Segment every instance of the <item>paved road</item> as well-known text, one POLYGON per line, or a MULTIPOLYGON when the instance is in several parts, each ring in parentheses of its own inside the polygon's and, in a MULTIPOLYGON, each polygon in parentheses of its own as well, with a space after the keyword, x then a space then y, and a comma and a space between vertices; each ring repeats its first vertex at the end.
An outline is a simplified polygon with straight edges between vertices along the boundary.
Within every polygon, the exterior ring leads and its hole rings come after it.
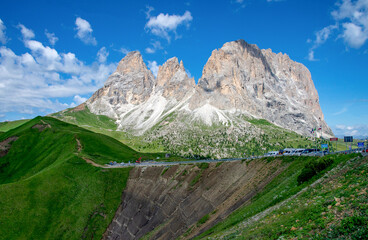
POLYGON ((163 162, 151 161, 147 161, 139 163, 117 163, 113 165, 106 164, 106 166, 109 166, 110 168, 114 168, 133 167, 138 167, 157 166, 168 166, 184 164, 191 164, 204 163, 219 162, 223 162, 238 161, 243 159, 245 158, 231 158, 227 159, 215 159, 195 160, 182 161, 170 162, 163 162))
MULTIPOLYGON (((193 164, 202 163, 223 162, 227 162, 243 160, 243 159, 248 160, 262 158, 266 156, 255 156, 257 157, 237 158, 217 159, 192 160, 185 161, 167 162, 147 161, 139 163, 117 163, 113 165, 105 164, 106 168, 116 168, 133 167, 137 167, 158 166, 168 166, 184 164, 193 164)), ((356 151, 356 149, 352 150, 344 151, 342 151, 330 153, 331 154, 347 154, 352 153, 356 151)), ((368 155, 368 153, 362 153, 364 157, 365 156, 368 155)))

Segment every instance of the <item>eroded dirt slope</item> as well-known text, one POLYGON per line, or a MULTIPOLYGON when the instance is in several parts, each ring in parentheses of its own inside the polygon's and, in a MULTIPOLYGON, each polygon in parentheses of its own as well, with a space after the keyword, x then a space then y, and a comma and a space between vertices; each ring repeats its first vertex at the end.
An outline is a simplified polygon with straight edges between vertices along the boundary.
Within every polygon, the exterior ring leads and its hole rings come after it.
POLYGON ((184 233, 191 227, 191 232, 187 237, 189 238, 207 229, 227 216, 233 211, 249 200, 266 186, 269 182, 286 168, 287 164, 277 160, 270 162, 263 160, 254 160, 248 163, 239 161, 233 162, 227 162, 220 164, 212 163, 208 165, 179 165, 168 168, 160 167, 135 168, 131 171, 127 186, 122 196, 122 201, 112 221, 104 235, 104 239, 138 239, 144 236, 150 239, 174 239, 184 233))

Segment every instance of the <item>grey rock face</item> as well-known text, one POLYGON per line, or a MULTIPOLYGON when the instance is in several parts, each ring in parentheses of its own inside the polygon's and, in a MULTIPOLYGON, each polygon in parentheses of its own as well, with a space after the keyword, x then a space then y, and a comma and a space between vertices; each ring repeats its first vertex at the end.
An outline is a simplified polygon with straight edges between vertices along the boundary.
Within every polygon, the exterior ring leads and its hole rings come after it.
POLYGON ((309 71, 304 65, 293 61, 285 54, 280 53, 276 54, 269 49, 261 50, 255 45, 246 43, 243 39, 232 42, 225 43, 222 48, 213 51, 203 70, 202 76, 196 86, 193 78, 189 78, 182 63, 175 57, 170 59, 159 68, 157 80, 145 65, 139 52, 129 53, 119 64, 118 68, 108 79, 104 87, 100 89, 87 101, 87 105, 93 113, 106 115, 115 118, 122 128, 134 131, 138 134, 142 134, 153 126, 161 121, 171 112, 184 113, 194 121, 201 121, 208 125, 217 124, 232 124, 233 116, 245 115, 256 118, 262 118, 282 127, 308 136, 312 128, 322 126, 324 136, 333 136, 332 132, 325 122, 323 114, 319 104, 319 98, 309 71))
POLYGON ((320 107, 318 94, 315 88, 309 71, 304 65, 294 62, 285 54, 275 54, 270 49, 266 50, 261 50, 255 45, 249 44, 242 40, 226 43, 221 49, 213 51, 211 56, 203 69, 203 74, 197 85, 196 93, 192 100, 190 105, 192 109, 198 108, 206 102, 215 107, 222 110, 235 109, 244 111, 257 118, 263 118, 283 127, 305 134, 308 134, 312 127, 322 126, 326 134, 332 135, 332 131, 328 127, 324 120, 323 114, 320 107))
POLYGON ((182 100, 187 94, 192 92, 196 86, 195 83, 194 78, 189 78, 186 72, 182 60, 179 65, 178 58, 174 57, 159 67, 156 84, 156 91, 162 91, 162 95, 166 98, 174 98, 178 101, 182 100))
POLYGON ((137 51, 134 51, 127 54, 119 63, 117 69, 107 80, 103 88, 99 89, 87 102, 93 112, 97 114, 104 114, 114 118, 118 117, 117 112, 117 108, 121 105, 131 104, 132 105, 138 105, 146 101, 152 93, 155 79, 151 71, 147 69, 147 67, 143 61, 141 54, 137 51))

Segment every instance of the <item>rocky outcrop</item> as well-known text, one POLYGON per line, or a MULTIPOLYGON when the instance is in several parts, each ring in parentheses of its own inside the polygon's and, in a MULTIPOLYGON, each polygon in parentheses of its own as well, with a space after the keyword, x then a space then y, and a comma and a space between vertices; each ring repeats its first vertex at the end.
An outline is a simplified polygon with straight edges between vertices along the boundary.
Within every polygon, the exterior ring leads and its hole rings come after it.
POLYGON ((218 124, 234 125, 242 116, 265 119, 277 125, 304 135, 311 135, 310 129, 321 126, 325 137, 334 135, 326 123, 319 102, 319 98, 309 71, 304 65, 293 61, 285 54, 273 53, 270 49, 264 50, 259 49, 256 45, 246 43, 243 39, 233 42, 225 43, 222 48, 213 51, 204 68, 202 76, 196 86, 193 78, 189 78, 182 63, 175 56, 160 66, 156 80, 145 65, 139 52, 129 53, 119 64, 118 68, 108 79, 104 87, 100 89, 86 102, 92 113, 103 114, 116 119, 120 129, 131 132, 136 135, 141 135, 173 113, 184 117, 185 121, 200 122, 210 126, 218 124))
POLYGON ((100 89, 86 102, 92 112, 99 114, 103 114, 115 118, 119 118, 119 107, 126 105, 138 105, 144 103, 150 97, 153 90, 155 79, 151 71, 147 69, 146 65, 143 61, 141 54, 137 51, 135 51, 127 54, 119 63, 117 69, 107 80, 103 88, 100 89))
POLYGON ((299 63, 294 62, 285 54, 275 54, 270 49, 266 50, 261 50, 255 45, 246 43, 243 39, 242 40, 226 43, 221 49, 213 51, 211 56, 203 69, 203 74, 198 83, 197 91, 191 102, 191 108, 195 109, 205 104, 209 104, 221 110, 235 109, 243 111, 256 117, 266 119, 280 126, 308 135, 311 128, 321 125, 327 134, 332 135, 332 132, 324 121, 322 112, 319 103, 318 95, 311 78, 311 74, 305 66, 299 63))
POLYGON ((194 78, 189 78, 186 72, 182 60, 179 65, 178 58, 174 57, 159 67, 156 84, 156 92, 162 91, 162 95, 166 98, 173 98, 179 101, 185 98, 185 96, 192 93, 196 85, 195 84, 194 78))
POLYGON ((190 229, 185 235, 190 238, 204 231, 225 218, 236 209, 244 204, 249 203, 250 199, 258 193, 287 167, 289 163, 284 163, 280 160, 275 160, 269 163, 265 160, 256 160, 246 163, 240 161, 224 163, 219 166, 215 163, 211 163, 208 168, 191 165, 177 165, 169 168, 161 167, 151 167, 143 168, 137 167, 131 170, 127 184, 122 197, 122 201, 110 225, 104 235, 103 239, 125 240, 134 239, 139 239, 150 232, 150 236, 146 239, 175 239, 190 229), (209 215, 207 221, 198 223, 205 215, 209 215))

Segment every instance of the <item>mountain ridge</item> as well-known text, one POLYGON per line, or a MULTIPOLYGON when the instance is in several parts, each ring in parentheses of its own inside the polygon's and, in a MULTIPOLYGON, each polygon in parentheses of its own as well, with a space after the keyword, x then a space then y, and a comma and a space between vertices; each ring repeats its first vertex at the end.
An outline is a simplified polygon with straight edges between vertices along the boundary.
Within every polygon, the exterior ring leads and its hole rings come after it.
POLYGON ((116 71, 107 80, 103 88, 99 89, 86 103, 92 113, 106 115, 115 119, 119 125, 118 129, 130 131, 137 135, 142 135, 172 112, 190 116, 191 121, 200 121, 209 126, 215 124, 234 125, 235 119, 243 115, 258 119, 265 119, 274 124, 307 136, 311 136, 310 129, 321 126, 324 137, 334 136, 331 130, 326 123, 319 102, 319 98, 309 71, 304 65, 294 62, 285 54, 275 54, 270 49, 264 50, 253 44, 249 44, 243 40, 225 43, 222 48, 214 50, 203 69, 202 76, 196 85, 193 78, 189 78, 185 71, 184 64, 175 57, 169 59, 160 67, 156 79, 143 61, 142 55, 137 51, 129 53, 120 61, 116 71))

